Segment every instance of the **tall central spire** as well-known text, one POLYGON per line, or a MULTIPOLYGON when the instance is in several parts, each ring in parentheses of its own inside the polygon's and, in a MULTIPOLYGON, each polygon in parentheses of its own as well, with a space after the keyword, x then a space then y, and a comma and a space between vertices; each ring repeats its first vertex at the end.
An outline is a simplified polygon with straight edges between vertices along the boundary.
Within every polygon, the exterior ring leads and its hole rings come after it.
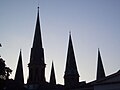
POLYGON ((69 39, 69 43, 68 48, 67 59, 66 68, 65 75, 72 75, 70 74, 78 75, 77 67, 75 58, 73 46, 72 41, 71 34, 70 32, 69 39))
POLYGON ((42 43, 41 30, 39 16, 39 8, 38 6, 37 18, 36 25, 34 38, 33 45, 34 48, 38 47, 38 46, 42 48, 42 43))
POLYGON ((68 88, 74 88, 78 85, 79 81, 79 76, 76 63, 74 52, 72 41, 71 34, 70 32, 69 37, 69 42, 68 46, 67 59, 65 72, 64 79, 65 86, 68 88))
POLYGON ((28 83, 31 84, 41 84, 45 83, 45 70, 44 55, 44 50, 42 44, 41 30, 40 26, 39 15, 39 8, 38 6, 37 18, 35 30, 34 38, 33 43, 33 47, 31 49, 30 63, 28 64, 29 70, 29 74, 28 83))

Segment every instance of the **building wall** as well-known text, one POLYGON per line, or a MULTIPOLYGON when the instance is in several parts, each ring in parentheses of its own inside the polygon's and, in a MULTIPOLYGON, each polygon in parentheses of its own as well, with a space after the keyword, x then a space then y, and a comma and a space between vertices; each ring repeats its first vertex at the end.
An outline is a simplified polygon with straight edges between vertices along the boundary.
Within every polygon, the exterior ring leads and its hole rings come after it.
POLYGON ((115 83, 117 84, 108 84, 96 85, 94 86, 94 90, 120 90, 120 83, 115 83))

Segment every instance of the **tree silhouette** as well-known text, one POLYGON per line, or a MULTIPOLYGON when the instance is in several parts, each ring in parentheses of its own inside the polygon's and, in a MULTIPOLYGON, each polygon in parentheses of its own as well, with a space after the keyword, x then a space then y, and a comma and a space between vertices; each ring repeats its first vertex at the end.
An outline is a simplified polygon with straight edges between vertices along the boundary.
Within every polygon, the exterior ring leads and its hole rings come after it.
POLYGON ((7 80, 8 78, 9 80, 9 77, 12 72, 12 71, 9 67, 5 67, 6 76, 5 74, 7 80))
POLYGON ((3 89, 5 85, 6 80, 8 80, 10 75, 12 72, 12 71, 8 66, 7 68, 5 62, 1 57, 0 59, 0 90, 4 90, 3 89))
POLYGON ((12 71, 8 66, 7 68, 5 62, 1 57, 0 59, 0 79, 5 79, 3 80, 9 79, 9 77, 12 72, 12 71))

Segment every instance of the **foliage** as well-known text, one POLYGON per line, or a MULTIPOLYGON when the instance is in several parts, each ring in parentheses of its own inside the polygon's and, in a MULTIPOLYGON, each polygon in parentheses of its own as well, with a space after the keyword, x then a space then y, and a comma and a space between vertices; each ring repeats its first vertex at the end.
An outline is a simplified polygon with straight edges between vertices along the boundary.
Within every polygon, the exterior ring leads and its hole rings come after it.
POLYGON ((9 77, 12 72, 12 71, 8 66, 7 68, 5 62, 1 57, 0 59, 0 79, 4 79, 4 80, 9 78, 9 77))

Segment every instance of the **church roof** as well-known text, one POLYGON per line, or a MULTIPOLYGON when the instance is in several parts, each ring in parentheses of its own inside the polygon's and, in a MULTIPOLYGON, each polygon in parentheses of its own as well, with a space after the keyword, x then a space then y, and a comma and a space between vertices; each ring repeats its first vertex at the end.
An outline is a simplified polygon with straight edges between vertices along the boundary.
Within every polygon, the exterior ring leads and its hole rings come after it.
POLYGON ((69 42, 68 46, 67 59, 65 72, 65 76, 70 75, 77 75, 78 76, 79 75, 78 72, 76 63, 74 51, 72 42, 71 33, 69 35, 69 42))
POLYGON ((120 83, 120 70, 118 71, 117 72, 112 74, 100 79, 93 81, 87 84, 91 85, 100 85, 111 84, 115 84, 120 83))

